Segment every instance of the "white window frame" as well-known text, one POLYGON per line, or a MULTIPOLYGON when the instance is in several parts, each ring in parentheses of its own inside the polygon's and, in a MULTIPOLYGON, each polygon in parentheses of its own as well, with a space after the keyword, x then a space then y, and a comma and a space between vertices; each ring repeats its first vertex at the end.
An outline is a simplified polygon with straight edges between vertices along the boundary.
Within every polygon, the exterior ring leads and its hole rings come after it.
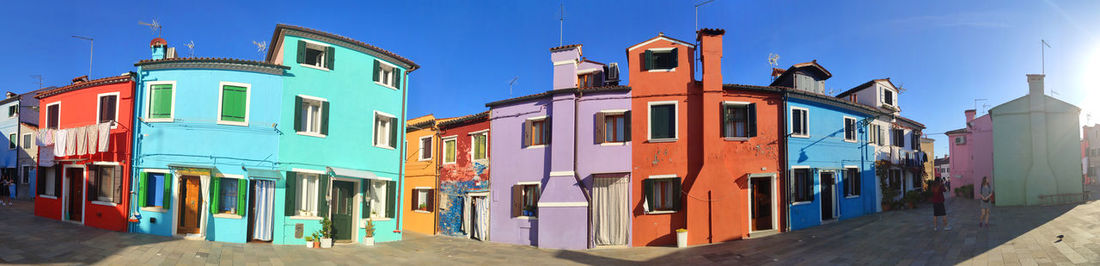
POLYGON ((967 141, 966 136, 955 136, 954 138, 953 136, 953 141, 954 145, 965 145, 967 141))
POLYGON ((812 193, 816 190, 816 177, 814 176, 814 172, 810 166, 804 165, 799 165, 795 166, 790 166, 790 175, 792 178, 791 182, 793 182, 798 178, 795 174, 795 170, 806 169, 812 183, 808 184, 811 188, 811 201, 797 201, 794 198, 790 199, 791 203, 790 204, 791 206, 807 204, 810 204, 815 201, 815 197, 812 193))
POLYGON ((457 135, 450 135, 452 136, 441 137, 441 156, 440 160, 443 165, 455 164, 457 161, 458 146, 457 139, 457 135), (448 141, 454 141, 455 143, 454 157, 454 161, 447 162, 448 153, 446 145, 448 141))
MULTIPOLYGON (((540 199, 542 195, 541 182, 535 182, 528 181, 524 182, 518 182, 514 185, 521 186, 525 186, 532 185, 536 186, 536 191, 540 194, 535 199, 540 199)), ((539 215, 532 216, 528 216, 522 215, 522 210, 520 215, 513 218, 519 219, 532 220, 537 220, 539 215)), ((525 208, 525 202, 520 203, 521 208, 525 208)), ((535 208, 538 209, 538 202, 535 202, 535 208)), ((524 198, 521 196, 521 201, 524 198)))
POLYGON ((873 145, 877 146, 878 136, 878 134, 880 130, 880 125, 877 124, 873 122, 869 123, 868 123, 867 127, 868 137, 868 144, 873 145))
POLYGON ((859 120, 854 117, 847 116, 843 116, 843 122, 844 120, 843 127, 843 137, 845 142, 854 143, 858 142, 858 122, 859 120), (852 128, 853 134, 852 139, 848 139, 847 134, 847 123, 850 119, 852 122, 852 128))
MULTIPOLYGON (((543 120, 543 128, 551 126, 547 123, 548 121, 549 115, 541 115, 543 116, 538 116, 526 118, 525 121, 536 121, 543 120)), ((537 144, 527 145, 524 149, 538 148, 542 148, 548 145, 550 143, 545 143, 541 144, 537 144)), ((544 136, 546 134, 552 134, 552 128, 548 133, 545 129, 541 130, 540 136, 544 136)), ((533 130, 533 123, 531 128, 524 128, 524 133, 529 130, 533 130)), ((535 139, 531 138, 531 143, 533 143, 535 139)))
POLYGON ((33 134, 29 133, 24 133, 21 139, 23 146, 20 148, 24 149, 27 149, 34 145, 33 134), (26 143, 29 141, 31 143, 26 143))
MULTIPOLYGON (((365 210, 372 213, 368 217, 368 219, 374 221, 387 221, 396 218, 386 217, 386 206, 389 204, 388 199, 388 195, 381 197, 377 197, 380 204, 376 206, 381 206, 381 212, 377 215, 380 216, 375 218, 371 209, 365 210)), ((366 186, 368 186, 365 200, 369 201, 374 200, 377 193, 374 184, 376 182, 385 183, 392 180, 388 180, 370 179, 366 186)), ((402 208, 397 201, 394 207, 394 216, 400 216, 400 210, 396 208, 402 208)), ((400 195, 395 195, 394 199, 400 202, 401 198, 400 195)), ((395 193, 401 193, 401 190, 394 189, 395 193)), ((372 201, 370 205, 373 209, 375 205, 372 201)), ((388 192, 389 188, 387 187, 382 191, 388 192)))
MULTIPOLYGON (((745 127, 746 137, 737 137, 721 136, 726 140, 747 140, 751 138, 747 136, 750 126, 750 121, 756 122, 754 117, 748 117, 748 113, 746 116, 747 120, 745 121, 746 125, 745 127)), ((747 108, 751 103, 750 102, 736 101, 722 101, 720 105, 720 111, 724 114, 726 106, 743 106, 747 108)), ((726 127, 726 121, 721 121, 718 125, 722 128, 726 127)), ((725 131, 724 130, 720 130, 720 134, 725 131)), ((719 118, 721 119, 721 115, 719 118)))
MULTIPOLYGON (((97 94, 96 113, 95 115, 96 123, 100 122, 99 112, 101 111, 102 98, 108 96, 115 96, 116 102, 115 101, 114 123, 111 124, 111 129, 115 129, 118 125, 119 113, 120 107, 119 107, 121 99, 119 92, 110 92, 104 93, 97 94)), ((173 86, 173 91, 175 90, 173 86)))
POLYGON ((218 95, 216 118, 218 124, 226 125, 243 126, 247 127, 249 125, 251 92, 251 84, 234 82, 220 81, 217 89, 218 95), (225 86, 229 86, 244 87, 246 91, 245 111, 244 122, 228 121, 222 120, 222 113, 223 97, 225 86))
POLYGON ((808 108, 792 106, 789 111, 792 118, 788 122, 791 129, 790 136, 800 138, 810 138, 809 124, 809 119, 810 117, 808 108), (804 132, 801 134, 794 132, 794 120, 793 118, 795 110, 800 110, 804 112, 806 116, 801 120, 804 124, 803 128, 804 132))
POLYGON ((386 122, 391 124, 386 128, 385 133, 387 140, 383 143, 379 144, 378 137, 379 139, 377 126, 379 122, 379 116, 391 118, 397 118, 394 115, 379 111, 375 110, 374 113, 373 123, 372 124, 373 138, 372 142, 374 147, 388 149, 392 150, 396 148, 388 146, 390 141, 389 138, 392 137, 400 137, 398 136, 389 136, 392 127, 398 126, 388 121, 386 122))
MULTIPOLYGON (((303 127, 304 131, 297 131, 296 133, 299 135, 317 137, 324 138, 328 135, 321 133, 321 124, 320 120, 323 119, 322 115, 324 111, 324 103, 329 101, 327 99, 313 96, 299 94, 295 96, 302 98, 304 104, 304 101, 314 101, 318 102, 318 108, 316 113, 317 121, 316 132, 310 131, 307 127, 303 127)), ((299 118, 301 121, 307 124, 312 124, 313 120, 313 116, 311 114, 307 114, 308 108, 299 113, 307 117, 299 118)), ((298 106, 294 108, 303 108, 303 106, 298 106)))
POLYGON ((9 141, 9 150, 13 150, 17 149, 19 145, 18 141, 18 134, 16 133, 11 133, 8 135, 9 141))
POLYGON ((20 106, 18 102, 15 102, 13 105, 9 106, 9 116, 7 117, 12 118, 17 117, 19 113, 20 106), (10 109, 12 108, 14 107, 16 111, 13 114, 10 109))
MULTIPOLYGON (((673 72, 677 69, 679 65, 678 54, 673 54, 674 57, 677 57, 677 67, 675 67, 668 69, 648 69, 647 72, 673 72)), ((670 53, 676 48, 672 47, 668 47, 666 48, 652 48, 645 50, 647 51, 651 51, 655 53, 658 52, 662 52, 662 53, 666 52, 670 53)), ((643 55, 644 57, 644 53, 643 51, 643 55)))
MULTIPOLYGON (((392 76, 395 69, 400 69, 399 67, 393 64, 386 62, 382 60, 376 60, 381 64, 378 70, 382 73, 377 73, 379 76, 379 81, 375 81, 374 83, 381 86, 395 90, 399 89, 394 85, 395 81, 392 76), (388 67, 390 71, 386 71, 386 67, 388 67)), ((398 77, 399 80, 402 77, 398 77)))
MULTIPOLYGON (((424 192, 425 194, 425 199, 427 199, 429 194, 434 190, 434 188, 428 187, 415 187, 411 190, 414 192, 412 196, 417 198, 418 203, 423 204, 427 204, 424 202, 419 200, 419 193, 424 192)), ((412 206, 412 211, 419 213, 432 213, 432 207, 429 207, 424 210, 420 210, 418 206, 412 206)))
MULTIPOLYGON (((644 210, 644 213, 648 215, 657 214, 668 214, 680 212, 678 208, 677 210, 644 210)), ((663 174, 661 175, 650 175, 645 179, 672 179, 674 180, 680 176, 673 174, 663 174)), ((644 191, 642 193, 643 209, 648 208, 645 202, 645 193, 648 193, 644 191)), ((681 210, 683 207, 681 205, 681 210)), ((681 186, 683 185, 681 182, 681 186)))
POLYGON ((469 133, 470 141, 471 145, 470 146, 470 162, 483 162, 488 161, 489 157, 488 149, 489 143, 489 133, 487 129, 486 130, 482 130, 469 133), (485 135, 485 158, 479 159, 475 158, 476 154, 476 144, 477 146, 476 137, 478 135, 485 135))
POLYGON ((432 135, 424 136, 418 138, 418 161, 430 161, 433 156, 432 156, 435 151, 434 146, 434 139, 432 135), (432 147, 431 153, 424 154, 423 149, 424 143, 424 139, 428 139, 429 143, 428 145, 432 147))
MULTIPOLYGON (((37 190, 35 192, 39 198, 40 197, 51 199, 58 199, 62 195, 50 195, 50 193, 54 193, 56 190, 56 186, 62 185, 59 182, 63 183, 64 180, 59 180, 56 178, 64 178, 57 176, 61 174, 54 170, 54 167, 44 167, 45 171, 51 171, 55 174, 52 176, 47 176, 42 184, 36 184, 36 185, 46 186, 43 194, 37 194, 37 190), (50 182, 50 180, 53 180, 54 188, 47 186, 50 182)), ((38 169, 35 171, 44 170, 42 169, 38 169)))
MULTIPOLYGON (((862 177, 862 170, 859 166, 853 165, 844 165, 842 173, 842 181, 847 175, 848 170, 852 169, 856 169, 856 174, 855 179, 861 179, 862 177)), ((863 182, 860 180, 860 186, 855 188, 855 190, 859 194, 855 195, 843 195, 844 197, 849 199, 854 198, 858 198, 862 196, 862 191, 859 190, 862 189, 863 182)), ((845 180, 845 186, 849 185, 847 180, 845 180)))
MULTIPOLYGON (((112 168, 115 166, 121 166, 121 164, 117 162, 93 162, 91 167, 96 167, 96 176, 86 176, 85 179, 86 181, 92 178, 97 178, 96 182, 96 186, 102 185, 102 180, 98 179, 101 172, 99 167, 104 166, 111 166, 112 168)), ((90 202, 98 205, 111 206, 118 206, 110 200, 108 201, 104 201, 100 199, 98 193, 100 192, 99 187, 94 187, 96 188, 86 189, 86 193, 96 193, 96 200, 90 202)), ((120 167, 115 174, 122 175, 125 170, 120 167)), ((124 190, 120 190, 120 195, 114 195, 114 197, 122 197, 121 193, 125 193, 128 192, 124 190)), ((121 184, 112 184, 112 186, 121 186, 121 184)), ((84 173, 87 175, 87 172, 84 173)), ((113 188, 112 191, 113 194, 113 188)))
POLYGON ((152 81, 146 83, 145 103, 144 122, 152 123, 161 122, 174 122, 174 117, 176 105, 176 94, 178 90, 177 81, 152 81), (152 91, 152 87, 156 85, 166 85, 164 84, 172 85, 172 95, 170 113, 168 118, 151 118, 152 107, 151 105, 153 96, 152 91))
POLYGON ((885 105, 892 106, 896 107, 897 106, 898 94, 897 92, 885 87, 882 87, 882 92, 880 100, 881 103, 885 105), (886 100, 886 92, 890 92, 892 97, 891 98, 892 103, 887 103, 886 100))
POLYGON ((625 131, 629 125, 629 121, 625 121, 625 113, 629 110, 623 109, 615 109, 611 110, 602 110, 598 112, 606 116, 624 116, 624 129, 623 127, 624 135, 624 141, 618 142, 612 142, 606 141, 607 128, 605 119, 605 124, 596 126, 604 128, 605 135, 599 137, 603 138, 603 141, 601 142, 601 146, 616 146, 627 145, 631 142, 626 140, 627 138, 625 131))
POLYGON ((49 128, 49 108, 52 106, 57 105, 58 107, 57 111, 58 109, 57 129, 61 129, 61 117, 60 113, 61 109, 61 101, 57 101, 57 102, 47 104, 45 110, 43 111, 45 114, 46 122, 44 126, 45 128, 49 128))
POLYGON ((22 184, 30 184, 29 180, 32 175, 36 177, 37 173, 34 165, 21 165, 19 169, 20 169, 20 174, 22 174, 22 176, 19 180, 21 185, 22 184), (30 169, 31 171, 27 171, 25 170, 30 169), (34 174, 31 174, 32 171, 34 174))
POLYGON ((321 66, 307 64, 305 63, 297 63, 301 66, 325 71, 330 71, 332 70, 324 66, 325 63, 330 55, 327 54, 327 48, 332 46, 330 45, 310 40, 302 39, 300 40, 303 41, 307 44, 305 48, 308 49, 319 50, 314 48, 311 48, 311 46, 315 47, 319 47, 322 49, 318 49, 322 52, 322 56, 319 62, 321 66))
POLYGON ((674 142, 678 140, 679 126, 680 122, 678 105, 680 101, 653 101, 647 103, 647 110, 646 108, 647 117, 646 121, 647 127, 647 142, 674 142), (672 104, 674 108, 674 112, 673 116, 675 121, 673 128, 674 133, 672 138, 653 139, 652 122, 652 107, 656 105, 667 105, 672 104))
POLYGON ((320 171, 295 169, 291 170, 297 174, 296 182, 301 182, 295 186, 296 191, 294 195, 299 198, 295 202, 297 211, 296 215, 289 218, 294 218, 298 219, 305 218, 319 218, 319 202, 317 199, 320 185, 320 175, 326 174, 320 171), (313 209, 307 211, 312 211, 310 214, 303 215, 303 199, 308 200, 309 201, 304 203, 307 206, 312 205, 313 209), (305 181, 310 178, 314 179, 313 186, 309 189, 305 185, 309 183, 305 181), (313 190, 311 191, 307 191, 307 189, 313 190), (311 192, 313 193, 304 193, 306 192, 311 192))

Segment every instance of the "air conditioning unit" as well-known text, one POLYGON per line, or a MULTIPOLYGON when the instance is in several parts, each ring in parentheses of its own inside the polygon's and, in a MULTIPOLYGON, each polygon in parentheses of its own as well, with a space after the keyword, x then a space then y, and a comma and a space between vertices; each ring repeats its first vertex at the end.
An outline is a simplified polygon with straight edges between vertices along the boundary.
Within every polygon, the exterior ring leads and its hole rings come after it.
POLYGON ((165 58, 167 59, 176 58, 177 56, 176 52, 175 47, 168 47, 167 49, 165 58))
POLYGON ((955 136, 954 143, 957 145, 961 145, 966 143, 966 139, 965 136, 957 136, 956 138, 955 136))
POLYGON ((604 83, 605 86, 617 86, 620 80, 619 77, 619 68, 617 64, 613 62, 604 66, 604 72, 605 76, 604 83))

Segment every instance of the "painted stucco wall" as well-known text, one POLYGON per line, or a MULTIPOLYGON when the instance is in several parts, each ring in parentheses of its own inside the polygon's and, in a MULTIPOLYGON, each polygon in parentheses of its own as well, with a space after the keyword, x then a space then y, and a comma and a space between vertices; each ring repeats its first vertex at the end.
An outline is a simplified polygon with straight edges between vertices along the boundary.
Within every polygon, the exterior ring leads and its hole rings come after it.
MULTIPOLYGON (((523 147, 524 121, 529 118, 549 115, 550 98, 543 98, 537 100, 493 107, 490 112, 490 130, 491 134, 490 155, 490 164, 495 166, 490 173, 491 204, 490 209, 490 241, 504 243, 526 245, 538 245, 540 241, 540 220, 521 217, 511 217, 512 186, 520 182, 533 182, 540 183, 549 178, 551 153, 550 148, 558 139, 552 139, 549 146, 523 147)), ((540 209, 538 213, 540 217, 549 215, 540 209)), ((556 225, 548 225, 548 230, 552 230, 556 225)), ((539 190, 544 191, 550 188, 543 186, 539 190)))
MULTIPOLYGON (((19 169, 20 183, 17 189, 18 197, 24 199, 33 199, 35 188, 34 184, 37 180, 37 169, 38 147, 36 141, 35 134, 38 128, 31 124, 21 123, 20 127, 21 137, 19 145, 19 169), (29 176, 23 171, 24 166, 30 168, 29 176), (31 145, 23 145, 28 138, 31 145)), ((36 120, 34 124, 38 124, 36 120)))
MULTIPOLYGON (((441 146, 437 137, 434 124, 422 129, 408 128, 406 138, 409 142, 406 148, 405 181, 404 194, 410 195, 415 187, 424 187, 435 188, 436 184, 437 170, 438 150, 441 146), (428 137, 432 139, 432 148, 428 158, 420 160, 421 137, 428 137)), ((436 233, 435 209, 425 212, 413 211, 412 197, 406 197, 402 202, 402 208, 405 215, 402 221, 404 230, 432 235, 436 233)), ((407 124, 412 125, 419 122, 435 120, 434 116, 428 116, 409 120, 407 124)))
MULTIPOLYGON (((958 186, 953 180, 952 185, 952 189, 960 187, 961 185, 972 184, 975 186, 975 191, 979 191, 980 185, 982 177, 989 177, 991 183, 993 183, 995 178, 993 174, 994 163, 993 156, 994 151, 993 144, 994 140, 993 135, 993 122, 989 114, 976 117, 971 123, 970 132, 968 140, 970 147, 971 156, 970 171, 971 175, 958 179, 961 181, 958 186)), ((976 193, 975 198, 980 197, 976 193)))
MULTIPOLYGON (((488 131, 491 123, 487 120, 470 122, 441 129, 440 136, 445 138, 452 137, 456 138, 456 162, 452 164, 441 164, 440 171, 438 197, 438 205, 439 217, 438 226, 440 233, 455 236, 466 236, 470 233, 463 229, 464 224, 464 212, 468 212, 466 206, 470 198, 465 196, 469 193, 488 192, 490 187, 490 162, 492 157, 490 153, 493 135, 488 131), (473 141, 471 133, 478 133, 487 132, 488 140, 486 154, 489 158, 485 160, 472 160, 473 141)), ((439 149, 443 148, 442 142, 440 142, 439 149)), ((509 189, 500 191, 509 193, 509 189)))
POLYGON ((996 206, 1038 205, 1049 203, 1057 203, 1057 199, 1042 200, 1039 196, 1048 195, 1083 193, 1080 153, 1079 117, 1080 109, 1059 100, 1043 95, 1037 100, 1046 107, 1036 107, 1043 112, 1032 110, 1031 98, 1037 95, 1028 95, 998 106, 991 109, 993 134, 993 156, 995 183, 996 206), (1036 158, 1035 146, 1045 147, 1048 156, 1036 158), (1046 138, 1039 138, 1040 143, 1033 143, 1034 132, 1045 133, 1046 138), (1043 167, 1043 160, 1047 166, 1043 167))
POLYGON ((14 169, 17 167, 18 155, 18 142, 20 137, 19 126, 19 114, 12 114, 9 116, 9 108, 20 104, 18 100, 13 100, 0 106, 0 137, 3 141, 0 144, 4 146, 0 148, 0 167, 14 169), (9 141, 16 142, 16 148, 9 148, 9 141), (10 137, 14 135, 14 139, 10 137))

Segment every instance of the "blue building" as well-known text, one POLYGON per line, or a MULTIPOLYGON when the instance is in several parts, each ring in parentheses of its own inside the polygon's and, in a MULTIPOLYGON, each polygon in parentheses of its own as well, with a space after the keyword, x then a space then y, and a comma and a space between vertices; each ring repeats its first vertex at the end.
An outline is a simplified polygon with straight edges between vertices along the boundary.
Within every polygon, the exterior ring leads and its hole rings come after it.
POLYGON ((16 197, 24 199, 34 199, 34 192, 35 173, 37 158, 37 145, 34 145, 34 135, 37 129, 38 119, 38 100, 33 96, 46 89, 41 89, 21 94, 8 92, 5 98, 0 101, 0 109, 5 114, 0 116, 0 134, 6 141, 8 149, 0 149, 0 174, 6 177, 12 177, 17 183, 17 193, 16 197))
POLYGON ((832 74, 815 62, 795 64, 776 78, 772 85, 793 88, 785 91, 786 104, 785 119, 787 123, 786 146, 786 162, 789 197, 788 201, 789 229, 795 230, 873 213, 877 210, 875 173, 874 168, 874 149, 868 145, 865 127, 868 121, 883 113, 879 110, 840 99, 826 94, 824 83, 832 74))
POLYGON ((131 232, 239 243, 254 240, 269 241, 273 239, 275 183, 283 178, 278 172, 279 146, 280 128, 285 66, 257 61, 217 58, 176 58, 163 39, 157 38, 151 44, 153 58, 136 63, 138 79, 135 90, 134 111, 133 189, 137 195, 131 203, 131 213, 137 213, 138 222, 129 224, 131 232))

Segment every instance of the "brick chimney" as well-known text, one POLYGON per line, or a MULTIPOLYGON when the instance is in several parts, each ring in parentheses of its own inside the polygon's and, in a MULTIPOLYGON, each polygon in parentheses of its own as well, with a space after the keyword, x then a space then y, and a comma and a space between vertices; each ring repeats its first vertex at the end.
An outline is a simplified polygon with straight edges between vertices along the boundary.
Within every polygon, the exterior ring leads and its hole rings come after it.
POLYGON ((976 110, 974 109, 971 109, 964 111, 966 119, 965 122, 969 122, 968 123, 974 120, 976 114, 976 110))
POLYGON ((1045 94, 1044 86, 1044 82, 1045 74, 1027 74, 1027 79, 1029 87, 1029 95, 1036 95, 1041 96, 1045 94))
POLYGON ((702 79, 704 91, 722 91, 722 85, 721 60, 723 56, 723 36, 725 32, 723 29, 713 29, 703 28, 698 33, 698 40, 700 43, 700 52, 702 64, 702 79))
POLYGON ((550 48, 551 59, 553 66, 553 90, 572 88, 577 87, 577 66, 582 56, 581 49, 582 45, 578 44, 574 44, 550 48))

